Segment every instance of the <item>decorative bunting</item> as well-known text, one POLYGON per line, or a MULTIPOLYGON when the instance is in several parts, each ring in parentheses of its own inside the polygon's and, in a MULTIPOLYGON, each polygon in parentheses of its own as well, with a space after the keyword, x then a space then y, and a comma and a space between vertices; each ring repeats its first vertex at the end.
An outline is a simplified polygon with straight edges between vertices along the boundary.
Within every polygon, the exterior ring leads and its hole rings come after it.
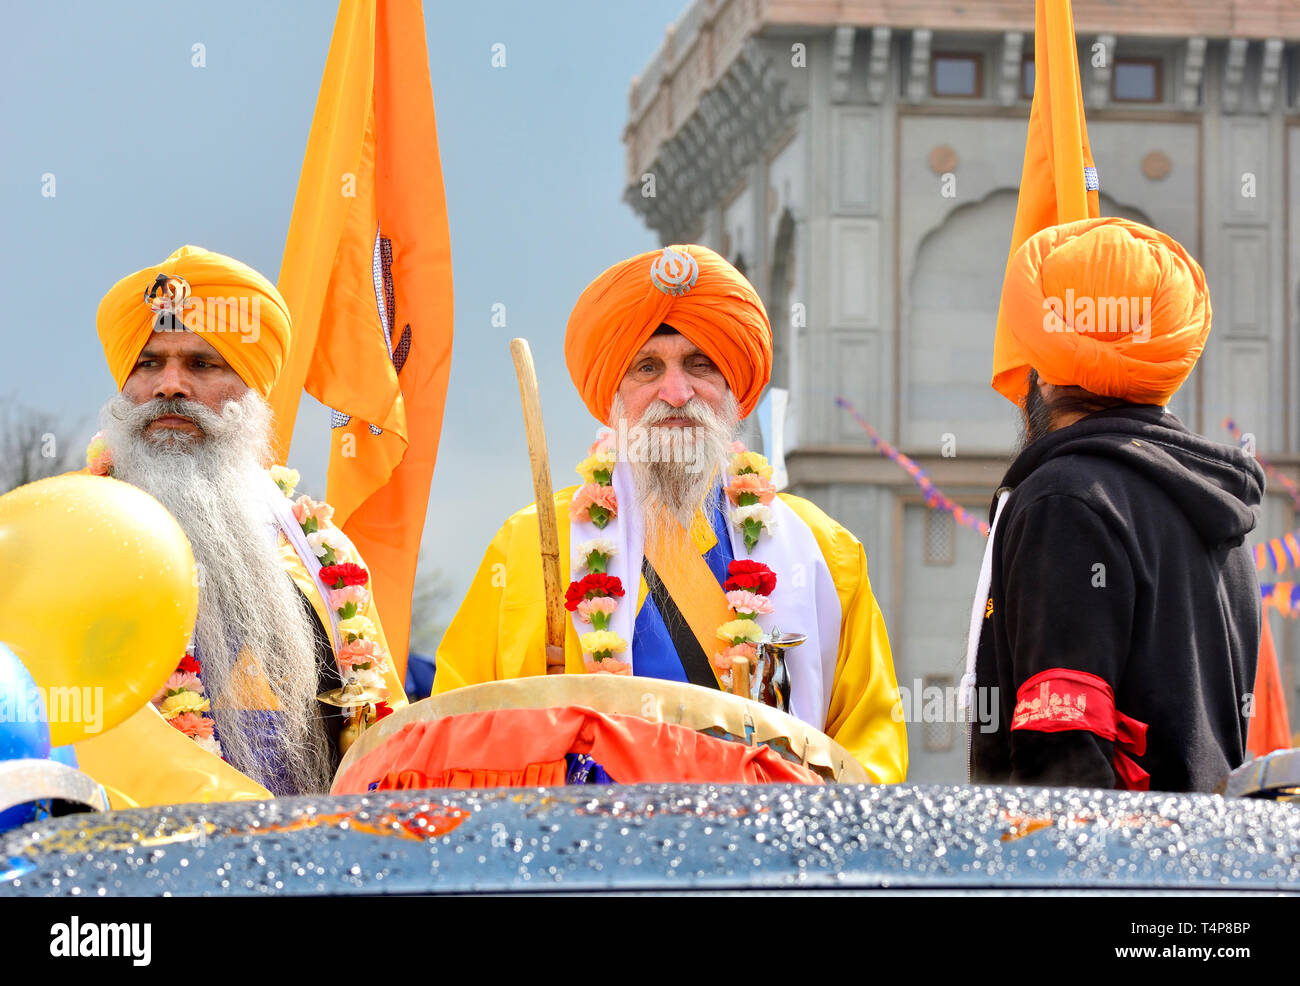
POLYGON ((1300 570, 1300 529, 1270 539, 1265 542, 1254 546, 1254 557, 1257 570, 1262 571, 1270 567, 1280 573, 1286 572, 1290 568, 1300 570))
POLYGON ((837 396, 835 404, 849 413, 866 434, 874 447, 883 455, 901 466, 910 476, 923 493, 925 506, 949 512, 958 523, 980 532, 986 538, 989 532, 989 525, 956 503, 933 484, 924 470, 913 460, 880 437, 876 431, 846 399, 837 396))
POLYGON ((1274 607, 1286 617, 1294 617, 1300 614, 1300 583, 1288 582, 1266 583, 1260 583, 1261 599, 1265 608, 1274 607))

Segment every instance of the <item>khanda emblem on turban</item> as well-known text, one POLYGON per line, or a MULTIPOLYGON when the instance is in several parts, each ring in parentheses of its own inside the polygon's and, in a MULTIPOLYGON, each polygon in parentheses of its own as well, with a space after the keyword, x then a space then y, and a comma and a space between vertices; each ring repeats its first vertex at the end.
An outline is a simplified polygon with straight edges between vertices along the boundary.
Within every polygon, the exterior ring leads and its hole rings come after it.
POLYGON ((659 256, 654 259, 651 265, 650 276, 652 283, 661 291, 672 296, 681 296, 688 292, 695 284, 699 275, 699 267, 695 257, 688 253, 674 250, 667 246, 659 256))
POLYGON ((144 301, 156 315, 154 331, 174 331, 183 329, 184 325, 180 318, 184 304, 191 294, 191 287, 184 278, 160 272, 144 293, 144 301))

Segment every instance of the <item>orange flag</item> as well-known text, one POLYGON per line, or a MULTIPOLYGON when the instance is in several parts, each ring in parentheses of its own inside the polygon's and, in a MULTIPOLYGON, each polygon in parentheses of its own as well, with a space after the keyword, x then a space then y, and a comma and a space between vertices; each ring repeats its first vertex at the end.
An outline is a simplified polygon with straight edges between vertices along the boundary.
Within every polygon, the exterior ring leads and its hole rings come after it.
MULTIPOLYGON (((1099 216, 1098 180, 1087 137, 1071 6, 1069 0, 1036 0, 1035 45, 1035 80, 1018 202, 1009 257, 1032 235, 1050 226, 1099 216)), ((1023 400, 1028 383, 1029 364, 1005 326, 1001 305, 994 340, 992 387, 1017 405, 1023 400)))
POLYGON ((1246 748, 1256 757, 1263 756, 1275 750, 1289 748, 1291 744, 1291 734, 1286 701, 1267 611, 1262 613, 1262 625, 1260 649, 1254 693, 1254 716, 1250 721, 1246 748))
POLYGON ((412 590, 443 414, 451 358, 453 313, 450 243, 421 0, 341 0, 296 195, 278 285, 294 318, 294 333, 287 364, 270 398, 276 417, 276 456, 285 461, 303 388, 331 409, 332 441, 326 494, 338 523, 358 548, 371 574, 371 586, 398 674, 403 675, 407 658, 412 590))

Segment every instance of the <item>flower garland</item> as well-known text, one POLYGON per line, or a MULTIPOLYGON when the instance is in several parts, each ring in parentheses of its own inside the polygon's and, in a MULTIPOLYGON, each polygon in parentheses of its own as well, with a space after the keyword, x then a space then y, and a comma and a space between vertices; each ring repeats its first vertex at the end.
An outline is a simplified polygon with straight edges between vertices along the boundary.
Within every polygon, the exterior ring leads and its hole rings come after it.
POLYGON ((733 445, 733 456, 728 466, 729 479, 725 492, 735 508, 731 513, 731 519, 741 532, 747 551, 751 553, 763 532, 774 529, 775 521, 770 504, 777 491, 771 480, 773 469, 764 456, 745 450, 744 445, 736 441, 733 445))
POLYGON ((584 662, 589 672, 631 675, 631 665, 613 656, 627 649, 627 641, 609 629, 610 620, 618 605, 617 600, 625 595, 620 579, 604 573, 609 559, 616 551, 614 544, 606 539, 593 539, 579 545, 574 568, 585 566, 590 569, 588 574, 571 582, 566 594, 566 609, 577 613, 579 621, 592 626, 593 630, 580 636, 580 644, 584 653, 584 662))
POLYGON ((101 431, 95 434, 88 445, 86 452, 86 459, 87 467, 93 475, 106 476, 111 475, 112 461, 112 455, 101 431))
POLYGON ((728 576, 723 587, 734 618, 718 627, 717 636, 728 645, 715 655, 714 662, 724 686, 730 688, 732 671, 735 659, 741 656, 749 661, 753 670, 758 654, 758 645, 765 634, 757 622, 758 616, 773 613, 773 605, 769 598, 776 585, 776 577, 769 567, 759 562, 744 559, 732 561, 728 567, 728 576))
MULTIPOLYGON (((590 673, 632 674, 631 664, 613 656, 627 650, 627 641, 607 628, 624 590, 619 579, 606 573, 609 560, 616 551, 615 542, 604 537, 581 542, 575 549, 572 569, 576 573, 585 569, 588 573, 572 580, 566 594, 566 609, 577 614, 579 622, 593 626, 593 630, 579 636, 586 668, 590 673)), ((776 585, 776 575, 762 563, 744 559, 730 562, 724 588, 733 617, 718 627, 717 636, 727 645, 713 657, 723 686, 729 689, 734 658, 743 657, 753 663, 757 657, 757 646, 765 634, 756 619, 773 611, 770 596, 776 585)), ((772 468, 763 455, 747 451, 741 443, 735 442, 727 470, 726 493, 733 507, 728 517, 740 533, 747 552, 752 552, 763 533, 773 531, 776 522, 770 504, 777 491, 771 480, 772 468)), ((619 513, 612 478, 617 456, 614 433, 606 430, 593 444, 577 470, 583 481, 570 503, 570 519, 579 522, 589 521, 602 531, 619 513)))
MULTIPOLYGON (((723 588, 734 617, 719 627, 716 635, 727 645, 715 655, 714 662, 724 687, 731 688, 732 669, 736 658, 743 656, 755 670, 759 643, 765 634, 757 622, 758 616, 773 613, 773 606, 769 598, 776 585, 776 576, 767 565, 745 559, 731 561, 723 588)), ((762 534, 774 530, 775 520, 770 505, 777 491, 771 480, 773 469, 764 456, 745 450, 743 443, 733 443, 733 456, 726 471, 729 477, 725 491, 734 508, 729 518, 739 530, 748 553, 752 553, 762 534)))
MULTIPOLYGON (((571 569, 575 572, 585 569, 589 573, 572 581, 566 593, 566 610, 577 613, 579 622, 591 625, 593 630, 579 637, 587 672, 631 675, 631 664, 613 656, 625 652, 629 644, 618 634, 609 630, 610 620, 625 592, 620 579, 607 574, 608 561, 616 552, 615 544, 611 539, 597 538, 578 544, 571 569)), ((591 523, 602 531, 617 515, 618 506, 611 478, 617 457, 613 433, 606 431, 588 449, 588 457, 576 466, 584 484, 576 491, 570 504, 570 518, 575 521, 591 523)))
POLYGON ((214 735, 214 723, 205 690, 200 677, 201 663, 188 649, 176 670, 152 699, 152 703, 171 725, 192 739, 207 752, 224 759, 220 746, 214 735))
MULTIPOLYGON (((378 630, 370 619, 359 614, 370 602, 369 575, 346 538, 332 523, 333 507, 303 495, 293 500, 292 513, 321 564, 320 579, 328 588, 328 605, 338 614, 341 642, 336 657, 341 677, 366 689, 388 694, 385 678, 389 656, 377 640, 378 630)), ((201 665, 190 648, 152 702, 169 722, 215 756, 223 756, 214 734, 210 706, 201 679, 201 665)), ((95 475, 112 475, 112 454, 101 432, 95 435, 86 449, 87 468, 95 475)), ((298 471, 276 464, 268 472, 282 493, 291 500, 301 477, 298 471)), ((384 700, 374 704, 367 724, 380 720, 393 711, 384 700)))
MULTIPOLYGON (((349 541, 332 523, 333 507, 302 494, 293 502, 292 512, 311 548, 321 562, 320 579, 328 589, 327 603, 339 617, 338 630, 342 641, 337 649, 336 660, 343 681, 388 696, 385 674, 389 669, 389 655, 378 639, 378 629, 371 619, 361 614, 372 598, 367 586, 370 577, 349 541)), ((268 471, 286 498, 292 499, 301 476, 297 471, 277 464, 268 471)), ((366 724, 370 724, 392 712, 385 701, 374 705, 366 724)))
POLYGON ((612 519, 617 516, 617 502, 612 483, 612 475, 617 456, 613 432, 605 431, 589 449, 588 458, 579 463, 576 470, 583 479, 583 484, 575 493, 570 505, 570 517, 579 522, 589 521, 602 531, 612 519))

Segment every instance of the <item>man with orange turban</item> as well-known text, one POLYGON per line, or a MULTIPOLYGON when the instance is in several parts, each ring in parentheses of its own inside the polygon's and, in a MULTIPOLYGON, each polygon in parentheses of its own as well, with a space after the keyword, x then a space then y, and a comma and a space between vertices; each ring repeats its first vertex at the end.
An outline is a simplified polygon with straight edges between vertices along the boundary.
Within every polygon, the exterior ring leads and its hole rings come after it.
POLYGON ((998 372, 993 386, 1022 406, 1025 442, 998 489, 972 624, 964 686, 991 691, 996 718, 972 728, 972 778, 985 782, 1092 786, 1143 790, 1210 791, 1243 760, 1260 633, 1260 599, 1255 569, 1243 538, 1257 523, 1264 476, 1251 456, 1191 433, 1165 406, 1191 372, 1211 330, 1211 306, 1203 270, 1176 241, 1153 229, 1119 218, 1094 218, 1050 227, 1030 237, 1010 258, 1003 287, 1004 324, 1021 363, 998 372))
POLYGON ((113 790, 119 803, 160 803, 327 791, 338 756, 362 714, 372 718, 404 700, 366 584, 368 576, 349 540, 331 523, 331 508, 304 496, 291 499, 298 474, 281 466, 270 467, 271 411, 266 399, 284 363, 291 339, 291 316, 277 289, 256 270, 221 254, 186 245, 156 265, 126 276, 107 293, 98 309, 97 330, 119 393, 102 409, 102 430, 88 449, 88 471, 129 482, 150 493, 172 512, 190 540, 200 575, 198 617, 191 644, 164 688, 129 722, 77 746, 82 768, 113 790), (348 683, 356 700, 350 717, 327 715, 316 694, 348 683), (192 740, 178 757, 173 728, 192 740))
MULTIPOLYGON (((772 356, 770 323, 758 294, 741 273, 708 247, 681 244, 635 256, 606 270, 581 294, 568 323, 564 356, 587 409, 606 427, 577 469, 584 483, 555 493, 562 581, 569 615, 563 652, 548 655, 569 674, 633 674, 728 689, 741 661, 760 679, 759 646, 776 628, 808 638, 786 653, 784 670, 758 688, 764 697, 837 740, 880 782, 902 781, 907 767, 906 739, 886 629, 868 580, 865 553, 856 538, 806 500, 775 491, 766 459, 733 443, 740 421, 754 409, 769 379, 772 356)), ((434 693, 485 681, 541 674, 548 668, 539 531, 535 507, 514 514, 497 534, 437 653, 434 693)))

